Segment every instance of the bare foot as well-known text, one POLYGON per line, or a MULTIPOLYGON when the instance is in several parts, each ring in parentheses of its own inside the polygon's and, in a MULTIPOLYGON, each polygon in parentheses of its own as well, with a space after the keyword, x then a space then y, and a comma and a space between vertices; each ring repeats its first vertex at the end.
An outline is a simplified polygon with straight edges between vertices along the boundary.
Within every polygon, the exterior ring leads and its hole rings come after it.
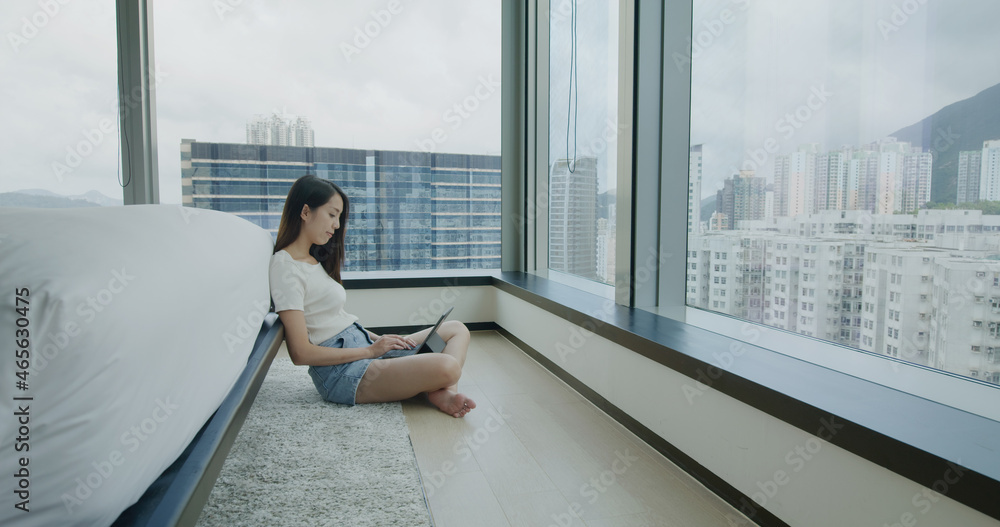
POLYGON ((432 392, 428 392, 427 395, 429 401, 443 412, 457 418, 463 417, 472 409, 476 407, 475 402, 463 394, 450 391, 446 387, 432 392))

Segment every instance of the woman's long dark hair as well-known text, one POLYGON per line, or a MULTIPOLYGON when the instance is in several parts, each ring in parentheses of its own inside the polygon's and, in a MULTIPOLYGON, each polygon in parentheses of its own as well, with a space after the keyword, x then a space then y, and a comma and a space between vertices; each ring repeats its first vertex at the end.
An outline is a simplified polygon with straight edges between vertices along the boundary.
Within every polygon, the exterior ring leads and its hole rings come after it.
POLYGON ((324 245, 313 244, 308 252, 321 263, 329 276, 341 284, 341 265, 345 258, 345 234, 349 213, 349 199, 340 187, 328 180, 305 174, 294 182, 285 201, 274 249, 275 253, 287 247, 297 239, 301 230, 302 222, 301 214, 304 205, 308 205, 311 210, 315 210, 327 203, 336 192, 343 199, 343 209, 340 215, 339 228, 334 232, 334 236, 324 245))

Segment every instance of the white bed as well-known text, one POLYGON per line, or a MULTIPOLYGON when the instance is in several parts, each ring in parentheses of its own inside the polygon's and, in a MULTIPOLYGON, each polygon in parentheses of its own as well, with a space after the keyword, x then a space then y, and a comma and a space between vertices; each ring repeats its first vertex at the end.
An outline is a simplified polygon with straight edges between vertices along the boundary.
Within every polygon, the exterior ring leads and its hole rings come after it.
POLYGON ((0 342, 4 342, 0 371, 0 473, 5 474, 0 500, 0 525, 111 525, 179 455, 218 406, 241 373, 269 305, 267 274, 272 242, 269 233, 240 218, 225 213, 167 205, 69 209, 0 208, 0 342), (21 344, 28 344, 29 364, 17 362, 21 344))

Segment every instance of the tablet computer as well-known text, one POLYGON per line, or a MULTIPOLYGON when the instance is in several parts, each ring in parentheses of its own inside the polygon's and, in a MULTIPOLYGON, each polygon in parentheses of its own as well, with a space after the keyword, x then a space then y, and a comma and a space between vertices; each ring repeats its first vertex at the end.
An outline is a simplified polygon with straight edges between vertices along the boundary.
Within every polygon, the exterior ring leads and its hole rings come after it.
POLYGON ((454 307, 451 307, 443 313, 422 343, 416 346, 418 350, 417 353, 438 353, 444 350, 445 344, 444 340, 437 334, 437 331, 443 322, 449 315, 452 311, 454 307))

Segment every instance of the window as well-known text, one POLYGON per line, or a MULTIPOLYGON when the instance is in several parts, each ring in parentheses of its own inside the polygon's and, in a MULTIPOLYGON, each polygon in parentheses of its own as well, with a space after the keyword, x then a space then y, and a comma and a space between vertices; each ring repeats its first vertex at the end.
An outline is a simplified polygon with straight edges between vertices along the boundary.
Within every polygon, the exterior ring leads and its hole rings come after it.
POLYGON ((120 184, 119 155, 116 18, 114 0, 94 0, 82 6, 63 2, 0 2, 0 20, 5 21, 2 56, 4 81, 0 86, 4 123, 0 137, 0 206, 45 207, 111 206, 123 204, 123 191, 120 184))
MULTIPOLYGON (((958 295, 958 285, 972 278, 993 278, 1000 269, 1000 260, 975 265, 988 268, 969 270, 974 255, 944 252, 940 249, 961 249, 974 229, 958 229, 951 211, 921 210, 929 203, 956 199, 940 193, 942 178, 955 178, 944 163, 957 163, 958 150, 933 147, 931 134, 909 129, 897 137, 884 135, 922 121, 944 106, 956 103, 1000 82, 1000 75, 977 75, 983 52, 948 58, 928 50, 941 44, 935 32, 942 14, 926 10, 920 15, 927 23, 908 25, 905 34, 878 24, 891 15, 891 3, 827 0, 791 3, 764 0, 731 5, 720 2, 695 0, 692 28, 708 27, 725 5, 735 14, 709 48, 691 58, 690 146, 699 145, 703 198, 715 197, 717 211, 747 222, 738 232, 725 229, 689 235, 689 244, 700 244, 705 240, 774 240, 775 254, 764 259, 784 268, 750 267, 759 271, 735 271, 746 281, 755 272, 765 284, 774 277, 809 300, 815 284, 817 305, 874 314, 878 306, 892 306, 885 318, 870 318, 873 329, 894 338, 920 313, 908 314, 913 300, 950 308, 920 320, 949 334, 959 334, 972 323, 971 305, 986 299, 963 293, 962 303, 948 301, 945 290, 934 289, 938 272, 958 295), (945 96, 939 87, 954 80, 956 76, 977 84, 961 95, 945 96), (910 242, 917 232, 934 232, 936 226, 949 235, 934 246, 910 242), (832 255, 842 250, 845 258, 816 260, 820 244, 832 255), (862 44, 872 38, 892 43, 877 49, 862 44), (854 214, 859 229, 840 228, 854 214), (864 291, 866 303, 855 302, 856 291, 864 291), (859 269, 859 277, 835 269, 859 269), (791 263, 787 281, 780 273, 791 263), (774 218, 763 231, 763 218, 774 218)), ((927 353, 901 355, 906 360, 934 367, 937 353, 949 351, 943 340, 927 339, 927 353)), ((729 313, 749 322, 767 324, 758 313, 737 306, 729 313)), ((841 334, 821 316, 812 330, 820 336, 841 334)), ((979 28, 975 38, 1000 46, 1000 35, 979 28)), ((802 317, 795 317, 781 328, 801 334, 802 317)), ((976 9, 988 9, 1000 17, 1000 5, 976 2, 976 9)), ((792 305, 808 313, 809 305, 791 294, 792 305)), ((949 356, 947 363, 960 374, 962 361, 949 356)), ((736 254, 734 265, 753 263, 736 254)), ((840 343, 857 349, 861 341, 840 343)))
POLYGON ((180 0, 153 4, 156 63, 166 75, 156 94, 160 201, 231 212, 275 234, 287 191, 295 179, 309 172, 338 183, 351 200, 345 272, 500 267, 500 3, 369 4, 334 2, 306 5, 180 0), (429 69, 437 71, 436 90, 411 89, 413 79, 424 78, 429 69), (426 38, 431 29, 416 20, 435 21, 447 30, 447 38, 426 38), (473 63, 465 60, 470 52, 478 58, 473 63))
POLYGON ((617 185, 618 88, 618 1, 596 2, 554 2, 550 4, 548 39, 548 264, 549 269, 603 284, 613 284, 615 275, 615 190, 617 185))

